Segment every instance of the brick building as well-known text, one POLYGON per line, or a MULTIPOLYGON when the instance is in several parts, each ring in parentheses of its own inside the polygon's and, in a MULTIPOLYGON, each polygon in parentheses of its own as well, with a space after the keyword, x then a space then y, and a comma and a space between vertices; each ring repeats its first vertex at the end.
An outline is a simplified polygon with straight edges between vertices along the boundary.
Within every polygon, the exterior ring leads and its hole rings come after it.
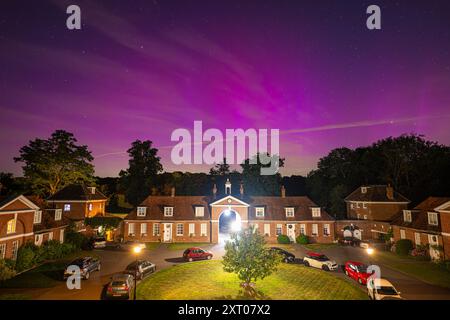
POLYGON ((255 197, 244 195, 244 189, 242 184, 239 189, 239 194, 232 194, 231 183, 227 181, 223 192, 220 196, 215 185, 211 196, 176 196, 174 187, 170 196, 150 196, 146 199, 124 219, 124 239, 154 242, 206 242, 217 243, 231 231, 230 229, 245 227, 252 225, 271 242, 275 242, 279 234, 288 235, 293 242, 300 233, 308 235, 311 242, 334 242, 334 219, 307 197, 287 197, 283 187, 280 196, 264 197, 255 197))

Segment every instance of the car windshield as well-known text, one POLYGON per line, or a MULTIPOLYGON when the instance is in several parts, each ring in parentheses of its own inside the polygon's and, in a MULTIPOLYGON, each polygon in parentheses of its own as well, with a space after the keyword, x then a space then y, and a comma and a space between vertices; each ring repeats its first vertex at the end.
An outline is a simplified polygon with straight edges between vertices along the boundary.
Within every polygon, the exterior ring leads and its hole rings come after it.
POLYGON ((71 265, 82 266, 85 264, 86 260, 82 259, 77 259, 73 261, 69 264, 71 265))
POLYGON ((315 259, 319 261, 327 261, 329 260, 328 257, 324 255, 319 255, 321 256, 316 256, 315 259))
POLYGON ((363 273, 367 273, 367 266, 365 265, 361 265, 357 266, 357 268, 358 272, 363 273))
POLYGON ((389 286, 382 286, 376 291, 380 294, 385 295, 397 295, 397 292, 393 287, 389 286))
POLYGON ((111 285, 112 286, 117 287, 124 286, 125 284, 125 282, 123 281, 113 281, 111 285))

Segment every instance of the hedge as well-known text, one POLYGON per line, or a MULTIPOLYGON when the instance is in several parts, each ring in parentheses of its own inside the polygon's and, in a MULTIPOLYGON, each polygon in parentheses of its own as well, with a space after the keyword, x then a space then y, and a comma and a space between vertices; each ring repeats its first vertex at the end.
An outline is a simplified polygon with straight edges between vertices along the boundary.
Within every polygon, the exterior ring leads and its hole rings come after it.
POLYGON ((3 281, 7 280, 15 276, 16 272, 15 271, 11 266, 11 262, 7 260, 1 259, 0 260, 0 282, 3 281))
POLYGON ((290 244, 291 242, 290 238, 286 235, 284 235, 280 234, 279 236, 278 234, 277 240, 279 244, 290 244))
POLYGON ((402 240, 398 240, 395 245, 395 250, 397 254, 402 255, 408 255, 411 250, 413 249, 413 244, 411 240, 407 239, 400 239, 402 240))
POLYGON ((309 239, 308 236, 301 234, 302 235, 297 236, 296 241, 298 244, 302 244, 304 245, 309 243, 309 239))

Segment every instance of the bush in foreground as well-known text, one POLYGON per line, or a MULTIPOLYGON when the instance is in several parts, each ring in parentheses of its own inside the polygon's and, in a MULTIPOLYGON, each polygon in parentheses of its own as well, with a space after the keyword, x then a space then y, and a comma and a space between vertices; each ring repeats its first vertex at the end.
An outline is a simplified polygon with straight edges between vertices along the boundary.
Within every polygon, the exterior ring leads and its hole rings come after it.
POLYGON ((400 239, 402 240, 398 240, 395 245, 395 252, 399 255, 408 255, 409 253, 413 248, 413 244, 411 240, 407 239, 400 239))
POLYGON ((16 273, 9 263, 5 260, 4 259, 0 259, 0 282, 3 281, 7 280, 15 276, 16 273))
POLYGON ((309 243, 309 239, 308 236, 301 234, 298 237, 297 235, 296 242, 299 244, 305 245, 309 243))
POLYGON ((279 234, 277 238, 277 242, 280 244, 290 244, 291 242, 290 238, 286 235, 279 234))

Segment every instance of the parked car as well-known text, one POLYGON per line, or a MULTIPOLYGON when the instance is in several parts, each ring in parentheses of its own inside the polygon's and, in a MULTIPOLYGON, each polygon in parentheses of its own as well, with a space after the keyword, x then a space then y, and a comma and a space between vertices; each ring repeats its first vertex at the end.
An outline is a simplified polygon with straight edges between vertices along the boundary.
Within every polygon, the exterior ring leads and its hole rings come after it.
POLYGON ((102 237, 97 237, 99 238, 93 238, 92 243, 93 241, 93 248, 97 249, 100 248, 105 248, 106 246, 106 238, 102 237))
POLYGON ((183 254, 183 258, 188 261, 201 260, 205 259, 209 260, 211 259, 213 255, 211 252, 198 247, 192 247, 194 248, 189 248, 185 250, 183 254))
POLYGON ((110 299, 114 298, 118 298, 129 299, 133 297, 134 291, 134 281, 133 277, 129 274, 117 274, 112 276, 110 281, 107 286, 106 291, 106 298, 110 299))
POLYGON ((347 261, 345 264, 345 274, 356 281, 362 285, 366 285, 367 281, 367 279, 373 274, 371 273, 367 273, 367 265, 364 264, 360 262, 352 261, 347 261))
POLYGON ((88 280, 90 276, 90 273, 96 271, 100 271, 101 267, 101 263, 99 259, 91 257, 84 257, 76 259, 69 264, 64 273, 64 277, 65 279, 73 274, 69 272, 69 271, 68 267, 74 265, 79 267, 80 269, 80 275, 82 279, 88 280))
POLYGON ((275 247, 269 248, 282 256, 285 263, 291 263, 295 261, 295 255, 281 248, 277 247, 275 247))
POLYGON ((304 257, 303 262, 305 266, 309 267, 309 266, 321 269, 327 271, 335 270, 338 268, 338 264, 335 261, 331 260, 326 256, 324 254, 312 252, 308 252, 306 256, 304 257))
POLYGON ((126 267, 125 272, 126 273, 131 275, 134 277, 136 271, 136 275, 137 279, 141 280, 147 276, 148 275, 155 272, 156 270, 156 265, 153 263, 147 260, 138 260, 131 263, 126 267))
POLYGON ((377 279, 372 277, 367 280, 367 292, 370 299, 375 300, 395 300, 402 299, 401 295, 400 297, 401 292, 398 292, 394 286, 388 280, 384 279, 377 279))

